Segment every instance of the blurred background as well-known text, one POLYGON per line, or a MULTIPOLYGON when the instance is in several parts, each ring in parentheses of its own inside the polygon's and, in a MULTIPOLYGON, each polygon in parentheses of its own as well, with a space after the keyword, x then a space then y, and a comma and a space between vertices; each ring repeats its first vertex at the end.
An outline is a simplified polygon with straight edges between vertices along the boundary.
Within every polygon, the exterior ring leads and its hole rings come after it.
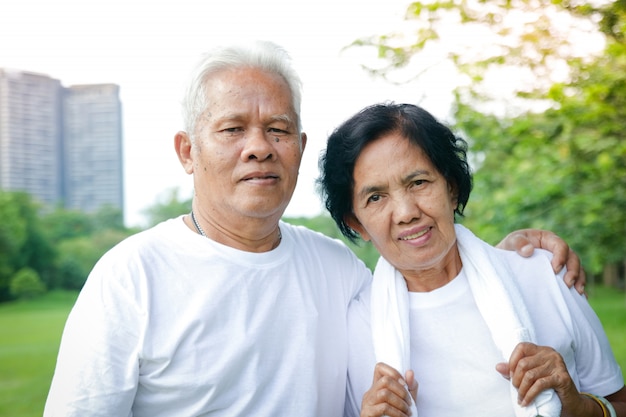
MULTIPOLYGON (((174 133, 183 129, 179 105, 183 84, 200 54, 218 44, 255 39, 272 40, 288 49, 304 83, 302 120, 309 139, 296 192, 284 218, 339 238, 339 233, 322 208, 314 186, 319 154, 331 129, 364 106, 386 100, 420 104, 469 141, 475 185, 463 221, 481 238, 495 244, 511 230, 530 227, 548 229, 563 237, 581 257, 586 268, 590 301, 602 320, 622 367, 626 366, 626 297, 623 290, 626 262, 626 4, 622 1, 583 2, 548 0, 426 2, 333 0, 219 1, 67 0, 53 3, 41 0, 7 0, 0 5, 0 279, 0 415, 23 416, 41 415, 65 318, 96 259, 121 239, 165 219, 188 212, 193 190, 172 149, 174 133)), ((372 268, 378 254, 370 245, 350 246, 372 268)))

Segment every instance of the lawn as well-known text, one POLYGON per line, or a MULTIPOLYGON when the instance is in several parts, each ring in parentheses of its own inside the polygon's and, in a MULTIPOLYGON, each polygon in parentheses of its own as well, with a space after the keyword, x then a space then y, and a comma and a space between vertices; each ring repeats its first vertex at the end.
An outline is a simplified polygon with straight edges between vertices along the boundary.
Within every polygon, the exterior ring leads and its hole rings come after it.
POLYGON ((52 292, 36 300, 0 304, 0 327, 2 334, 0 341, 0 416, 23 417, 40 417, 43 412, 44 403, 53 373, 62 330, 67 316, 76 297, 76 293, 62 292, 52 292))
MULTIPOLYGON (((61 334, 66 318, 76 297, 76 293, 60 292, 52 292, 36 300, 0 304, 0 327, 2 334, 0 341, 0 416, 23 417, 41 417, 45 400, 53 372, 61 334)), ((622 370, 626 370, 626 296, 623 292, 602 288, 594 288, 589 292, 590 302, 601 319, 622 370)))
POLYGON ((616 358, 622 369, 622 373, 626 378, 626 295, 622 292, 612 289, 600 287, 594 287, 589 292, 589 301, 600 319, 606 332, 616 358))

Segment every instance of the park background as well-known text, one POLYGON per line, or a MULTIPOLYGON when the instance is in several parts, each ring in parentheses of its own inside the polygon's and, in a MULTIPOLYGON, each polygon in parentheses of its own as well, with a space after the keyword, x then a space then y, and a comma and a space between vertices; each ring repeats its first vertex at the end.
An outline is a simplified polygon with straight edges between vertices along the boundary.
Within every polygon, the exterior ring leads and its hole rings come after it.
MULTIPOLYGON (((624 293, 626 222, 626 6, 623 1, 578 2, 562 0, 458 1, 404 3, 395 24, 381 29, 370 20, 371 33, 360 32, 348 40, 345 32, 336 52, 356 63, 354 77, 370 76, 372 89, 388 88, 389 94, 380 97, 420 104, 431 110, 430 93, 433 87, 449 99, 446 109, 435 113, 469 142, 476 183, 463 222, 484 239, 494 244, 513 229, 531 227, 555 230, 581 256, 587 272, 589 299, 602 321, 623 370, 626 365, 626 297, 624 293), (409 100, 401 92, 411 91, 409 100)), ((122 213, 105 207, 91 214, 42 207, 27 194, 0 191, 0 415, 27 417, 41 415, 65 318, 92 265, 107 250, 122 239, 160 221, 190 211, 190 189, 174 186, 160 193, 157 200, 141 210, 142 224, 129 226, 122 213)), ((324 44, 324 32, 332 29, 323 19, 340 26, 359 20, 360 12, 382 3, 394 8, 396 3, 376 2, 351 2, 348 8, 339 10, 329 3, 306 4, 304 10, 319 20, 316 32, 305 34, 324 44)), ((303 16, 296 0, 283 9, 280 2, 266 4, 257 17, 260 22, 283 34, 299 31, 298 20, 288 16, 303 16)), ((290 210, 284 220, 304 225, 334 237, 341 237, 331 220, 320 210, 313 215, 297 216, 290 210)), ((350 246, 372 268, 377 256, 370 244, 350 246)), ((352 103, 333 116, 333 124, 325 124, 316 136, 324 136, 332 126, 357 110, 352 103)), ((144 168, 144 175, 138 177, 146 187, 168 183, 144 168)), ((94 41, 94 58, 107 44, 106 33, 115 29, 109 25, 94 41)), ((320 50, 290 45, 297 58, 311 54, 321 59, 320 50)), ((307 198, 314 195, 314 180, 306 180, 307 198)), ((232 11, 231 25, 238 25, 237 13, 246 13, 246 8, 232 11)), ((146 149, 154 148, 150 135, 138 144, 146 149)), ((307 164, 315 166, 317 152, 308 153, 307 164)), ((154 158, 159 165, 173 165, 175 160, 154 158)), ((84 3, 77 11, 96 18, 84 3)), ((334 76, 317 65, 317 76, 334 76)), ((151 12, 147 2, 143 21, 150 21, 151 12)), ((293 198, 297 202, 307 201, 300 190, 293 198)), ((151 23, 167 30, 167 19, 151 23)), ((159 51, 150 49, 146 59, 153 59, 159 51)), ((303 115, 310 95, 305 88, 303 115)), ((145 151, 140 158, 151 159, 151 151, 145 151)), ((158 89, 160 77, 149 81, 158 89)), ((216 16, 206 15, 208 27, 216 16)), ((193 7, 192 2, 183 2, 181 7, 193 7)), ((358 108, 372 103, 359 101, 358 108)), ((141 45, 135 45, 141 58, 141 45)))

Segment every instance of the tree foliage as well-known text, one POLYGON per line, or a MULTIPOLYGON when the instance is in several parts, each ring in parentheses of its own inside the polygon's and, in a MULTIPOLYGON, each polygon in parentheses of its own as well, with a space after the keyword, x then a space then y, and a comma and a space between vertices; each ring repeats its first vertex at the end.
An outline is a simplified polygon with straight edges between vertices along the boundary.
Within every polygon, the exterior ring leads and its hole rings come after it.
POLYGON ((51 261, 54 255, 52 245, 45 238, 38 214, 40 208, 31 198, 28 194, 19 192, 11 193, 0 192, 0 216, 4 219, 0 223, 0 300, 10 298, 10 280, 18 270, 28 266, 34 270, 45 280, 50 278, 50 272, 46 267, 51 261))
POLYGON ((59 255, 56 260, 56 269, 58 272, 59 281, 57 285, 65 289, 76 290, 80 290, 89 274, 99 259, 111 248, 129 235, 131 231, 123 231, 112 229, 108 229, 86 236, 81 236, 63 240, 59 244, 59 255))
POLYGON ((367 267, 373 270, 380 256, 374 246, 369 242, 360 241, 357 243, 353 243, 343 236, 332 218, 328 215, 323 214, 315 217, 305 218, 284 218, 283 220, 289 223, 297 225, 301 225, 335 239, 341 240, 365 263, 367 267))
POLYGON ((28 299, 36 297, 45 293, 46 289, 45 285, 41 280, 38 273, 34 269, 27 267, 21 269, 12 277, 10 285, 10 293, 14 298, 23 299, 28 299))
POLYGON ((106 207, 94 214, 90 214, 59 208, 51 210, 38 205, 29 194, 18 192, 0 192, 0 215, 4 219, 0 224, 0 302, 23 296, 30 292, 36 292, 57 288, 76 289, 81 288, 89 271, 101 255, 112 246, 134 231, 123 228, 121 211, 106 207), (82 244, 74 244, 77 240, 82 244))
POLYGON ((180 191, 178 188, 167 190, 161 198, 152 206, 143 211, 147 218, 148 226, 153 226, 165 220, 179 216, 190 212, 192 199, 191 198, 185 199, 180 197, 180 191))
POLYGON ((626 118, 626 1, 595 3, 561 0, 450 0, 412 3, 407 12, 407 19, 415 25, 410 36, 393 34, 360 40, 355 44, 374 46, 384 65, 372 70, 389 78, 399 72, 418 73, 423 70, 412 67, 429 48, 439 48, 444 56, 456 66, 460 77, 455 89, 453 116, 456 130, 469 140, 475 169, 475 188, 467 210, 466 223, 481 236, 494 243, 506 232, 521 227, 547 228, 563 236, 581 256, 589 272, 596 273, 625 259, 626 228, 626 134, 623 129, 626 118))

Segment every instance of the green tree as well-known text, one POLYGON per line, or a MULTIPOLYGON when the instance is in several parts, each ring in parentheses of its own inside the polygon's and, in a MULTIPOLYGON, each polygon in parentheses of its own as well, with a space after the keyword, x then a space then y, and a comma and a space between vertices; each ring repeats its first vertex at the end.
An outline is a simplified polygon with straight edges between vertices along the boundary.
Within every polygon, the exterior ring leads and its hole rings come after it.
MULTIPOLYGON (((476 227, 541 227, 559 231, 582 256, 588 271, 596 275, 623 262, 626 226, 626 214, 622 208, 626 203, 626 133, 622 130, 626 114, 626 47, 623 37, 616 28, 624 27, 624 4, 613 3, 604 9, 599 27, 605 31, 605 49, 603 54, 591 60, 575 60, 570 62, 569 77, 566 81, 552 84, 545 94, 535 91, 533 95, 550 101, 551 105, 545 112, 527 111, 515 117, 496 117, 492 115, 482 115, 460 100, 456 114, 458 126, 465 130, 472 139, 473 148, 486 156, 477 173, 478 207, 474 207, 476 213, 483 213, 490 208, 498 213, 476 223, 476 227)), ((590 9, 578 9, 580 13, 593 14, 590 9)))
POLYGON ((54 256, 54 251, 50 242, 44 234, 39 215, 40 207, 28 194, 21 192, 0 192, 0 216, 4 219, 0 223, 0 302, 10 298, 9 286, 11 277, 21 268, 29 267, 35 270, 46 282, 50 277, 52 272, 49 267, 52 263, 54 256))
POLYGON ((96 230, 116 230, 123 231, 125 230, 123 214, 121 209, 109 205, 105 205, 101 207, 94 213, 90 217, 95 231, 96 230))
POLYGON ((130 234, 130 231, 108 230, 104 230, 88 236, 81 236, 64 240, 59 243, 59 255, 56 261, 56 267, 59 277, 58 282, 58 286, 65 289, 76 290, 80 290, 88 276, 98 260, 110 249, 130 234))
POLYGON ((475 189, 467 211, 467 224, 493 243, 506 231, 520 227, 539 227, 551 229, 563 236, 581 255, 588 270, 596 274, 618 262, 623 262, 626 236, 626 216, 623 209, 626 203, 626 143, 623 125, 626 115, 626 51, 623 34, 626 27, 626 3, 622 1, 605 2, 599 5, 561 0, 477 0, 413 2, 407 12, 407 17, 416 27, 406 45, 394 34, 357 41, 356 45, 375 46, 384 65, 371 71, 389 78, 398 73, 420 73, 414 66, 427 50, 439 47, 443 57, 453 63, 458 71, 459 81, 455 88, 454 116, 456 128, 470 141, 475 170, 475 189), (491 81, 506 74, 510 94, 504 95, 491 81), (582 50, 580 45, 590 39, 595 40, 596 50, 582 50))
POLYGON ((11 280, 10 287, 10 292, 12 297, 20 299, 30 299, 41 295, 46 292, 46 286, 41 280, 38 273, 33 268, 25 267, 15 273, 11 280))
POLYGON ((186 213, 189 213, 191 209, 191 198, 185 199, 181 199, 179 189, 175 188, 165 192, 155 204, 143 211, 147 218, 148 226, 153 226, 165 220, 179 216, 186 213))
POLYGON ((299 217, 301 218, 284 218, 283 220, 292 224, 305 226, 310 229, 324 234, 329 237, 341 240, 373 271, 380 255, 374 246, 369 242, 360 241, 356 243, 351 242, 342 235, 332 218, 329 215, 323 214, 318 216, 309 218, 299 217))
POLYGON ((0 223, 0 301, 10 298, 9 287, 11 278, 17 269, 15 260, 19 257, 20 251, 27 239, 27 224, 20 214, 19 206, 14 203, 14 194, 0 191, 0 217, 3 219, 0 223))
POLYGON ((54 242, 58 242, 62 240, 82 236, 87 236, 94 232, 94 225, 90 215, 81 211, 57 207, 54 210, 43 215, 41 221, 48 237, 54 242))

